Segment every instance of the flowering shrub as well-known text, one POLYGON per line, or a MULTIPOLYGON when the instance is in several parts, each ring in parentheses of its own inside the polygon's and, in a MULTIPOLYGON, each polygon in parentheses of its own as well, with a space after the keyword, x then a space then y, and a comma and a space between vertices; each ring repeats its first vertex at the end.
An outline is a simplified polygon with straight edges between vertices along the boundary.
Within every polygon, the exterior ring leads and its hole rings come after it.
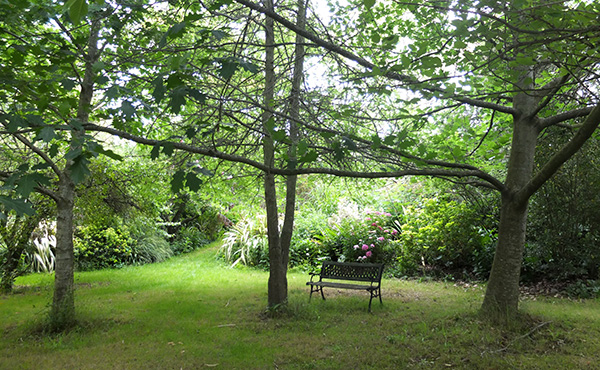
POLYGON ((321 246, 325 253, 330 259, 349 262, 391 263, 394 259, 394 249, 389 243, 398 236, 398 230, 392 226, 392 216, 390 213, 378 212, 366 212, 363 216, 355 218, 346 218, 341 220, 336 224, 322 232, 321 238, 321 246))

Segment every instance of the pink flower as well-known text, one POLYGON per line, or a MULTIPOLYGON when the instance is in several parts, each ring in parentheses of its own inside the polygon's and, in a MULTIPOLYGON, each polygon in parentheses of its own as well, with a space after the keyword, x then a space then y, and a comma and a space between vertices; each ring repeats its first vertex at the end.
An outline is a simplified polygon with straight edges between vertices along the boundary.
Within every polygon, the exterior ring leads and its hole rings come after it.
POLYGON ((389 230, 384 230, 384 233, 389 233, 389 230))
POLYGON ((365 244, 363 244, 362 249, 362 250, 366 250, 364 251, 368 250, 369 246, 365 244))
POLYGON ((354 245, 353 247, 355 250, 359 249, 359 246, 358 245, 354 245))
POLYGON ((398 233, 397 230, 393 229, 391 232, 392 235, 396 235, 398 233))
POLYGON ((381 236, 382 237, 378 237, 377 240, 380 241, 385 241, 385 237, 381 236))
POLYGON ((371 221, 372 220, 369 216, 368 218, 367 216, 366 221, 371 221))
POLYGON ((372 252, 371 251, 367 251, 366 253, 366 257, 371 257, 372 256, 372 252))
POLYGON ((371 244, 370 247, 373 248, 375 247, 374 244, 371 244))
POLYGON ((377 223, 375 222, 370 225, 375 227, 376 225, 377 227, 377 223))
POLYGON ((385 213, 385 216, 389 217, 393 216, 389 213, 385 213))

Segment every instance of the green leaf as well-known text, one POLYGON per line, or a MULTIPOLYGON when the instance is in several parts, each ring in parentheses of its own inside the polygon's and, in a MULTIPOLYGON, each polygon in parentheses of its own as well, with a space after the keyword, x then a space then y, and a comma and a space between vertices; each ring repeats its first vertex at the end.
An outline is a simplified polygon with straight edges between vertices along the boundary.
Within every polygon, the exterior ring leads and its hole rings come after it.
POLYGON ((103 70, 106 68, 106 64, 104 62, 100 61, 96 61, 92 66, 93 67, 93 71, 96 72, 103 70))
POLYGON ((74 118, 69 121, 69 126, 70 126, 76 130, 80 131, 83 130, 83 122, 75 118, 74 118))
POLYGON ((46 126, 39 130, 35 140, 41 140, 45 142, 49 142, 55 138, 56 134, 53 127, 51 126, 46 126))
POLYGON ((275 128, 275 118, 273 117, 271 117, 266 121, 265 126, 268 132, 273 132, 275 128))
POLYGON ((344 150, 339 142, 335 142, 332 148, 334 152, 334 160, 337 161, 341 161, 345 156, 344 150))
POLYGON ((345 147, 351 150, 357 150, 358 148, 358 147, 355 142, 351 139, 347 137, 343 137, 342 139, 345 147))
POLYGON ((218 41, 219 41, 229 36, 228 35, 226 32, 219 30, 212 30, 211 33, 214 38, 218 41))
POLYGON ((41 185, 50 185, 50 179, 43 175, 39 173, 29 173, 19 178, 16 184, 17 185, 15 190, 17 194, 21 195, 23 198, 27 198, 34 190, 36 186, 41 185))
POLYGON ((68 151, 65 156, 65 159, 69 160, 73 160, 78 157, 82 154, 82 149, 80 148, 76 148, 68 151))
POLYGON ((171 180, 171 190, 173 193, 177 193, 179 191, 183 189, 185 177, 185 172, 181 170, 178 170, 173 176, 171 180))
POLYGON ((186 182, 186 186, 192 191, 196 191, 200 190, 200 187, 202 183, 202 180, 195 174, 191 172, 190 172, 186 174, 185 178, 186 182))
POLYGON ((7 128, 9 132, 15 132, 20 129, 19 128, 27 126, 24 119, 21 117, 17 115, 10 115, 9 118, 7 128))
POLYGON ((530 56, 517 56, 516 59, 517 63, 521 65, 535 65, 537 62, 530 56))
POLYGON ((321 132, 320 135, 322 137, 325 139, 330 139, 334 137, 335 135, 335 133, 327 132, 321 132))
POLYGON ((15 199, 5 196, 0 196, 0 202, 6 210, 14 210, 19 216, 26 215, 32 215, 36 212, 31 206, 31 204, 27 202, 23 199, 15 199))
POLYGON ((165 89, 162 76, 158 76, 152 83, 153 87, 154 85, 154 91, 153 89, 152 95, 155 100, 157 104, 161 102, 164 97, 165 91, 165 89))
POLYGON ((182 22, 178 23, 169 28, 167 32, 168 37, 173 38, 181 37, 184 33, 184 31, 187 25, 187 24, 186 20, 182 22))
POLYGON ((42 162, 43 163, 39 163, 33 166, 31 169, 33 171, 46 170, 44 169, 50 168, 50 165, 48 163, 42 162))
POLYGON ((195 128, 190 126, 186 129, 185 134, 188 139, 190 139, 194 138, 197 132, 197 130, 195 128))
POLYGON ((120 91, 120 87, 117 85, 113 85, 106 90, 104 96, 105 94, 106 99, 111 100, 115 99, 118 95, 120 91))
POLYGON ((74 80, 68 79, 63 79, 61 82, 61 86, 67 91, 69 91, 73 89, 75 87, 76 83, 74 80))
POLYGON ((51 158, 55 158, 59 151, 59 146, 56 144, 52 144, 48 152, 51 158))
POLYGON ((82 18, 86 16, 88 12, 88 5, 86 0, 70 0, 65 4, 68 9, 69 16, 74 24, 78 24, 82 18))
POLYGON ((240 60, 239 63, 240 66, 245 70, 255 74, 259 72, 259 68, 255 65, 247 61, 240 60))
POLYGON ((114 160, 122 161, 123 159, 123 157, 109 149, 105 149, 100 145, 98 145, 97 149, 96 147, 96 152, 100 154, 104 155, 114 160))
POLYGON ((271 132, 271 136, 273 140, 277 141, 282 142, 286 141, 287 136, 285 131, 283 130, 279 130, 271 132))
POLYGON ((84 155, 80 155, 73 160, 73 163, 70 169, 71 171, 71 178, 75 184, 79 184, 81 182, 90 174, 89 166, 89 161, 84 155))
POLYGON ((132 104, 130 101, 124 100, 121 105, 121 110, 127 119, 129 119, 133 117, 133 115, 135 115, 137 110, 136 109, 132 104))
POLYGON ((173 154, 174 150, 174 145, 171 143, 166 142, 162 144, 163 148, 162 152, 166 155, 169 156, 170 156, 173 154))
POLYGON ((200 92, 199 90, 190 88, 188 90, 188 95, 199 103, 204 103, 206 100, 206 95, 200 92))
POLYGON ((372 8, 375 4, 376 0, 363 0, 363 5, 364 3, 365 8, 369 9, 372 8))
POLYGON ((296 154, 300 156, 304 155, 308 149, 308 144, 303 140, 302 140, 297 144, 296 149, 296 154))
POLYGON ((161 146, 160 144, 155 144, 152 149, 151 151, 151 155, 150 156, 152 160, 156 159, 158 158, 160 154, 160 150, 161 146))
POLYGON ((375 135, 372 136, 372 142, 371 147, 374 151, 375 150, 381 147, 382 142, 379 136, 375 134, 375 135))
POLYGON ((238 61, 227 59, 220 59, 221 67, 219 71, 218 72, 221 77, 225 79, 228 79, 232 77, 236 71, 239 65, 238 61))
POLYGON ((176 89, 171 92, 171 99, 169 103, 169 107, 170 106, 173 113, 178 114, 181 110, 181 106, 185 105, 186 101, 185 95, 186 97, 187 92, 185 87, 181 87, 176 89))
POLYGON ((307 163, 316 161, 318 157, 317 151, 311 150, 299 159, 299 162, 303 163, 307 163))
POLYGON ((183 80, 181 75, 178 73, 174 73, 167 78, 167 88, 170 89, 181 87, 186 85, 185 84, 183 80))
POLYGON ((394 144, 396 137, 395 135, 389 135, 384 138, 383 143, 384 144, 388 146, 392 146, 394 144))

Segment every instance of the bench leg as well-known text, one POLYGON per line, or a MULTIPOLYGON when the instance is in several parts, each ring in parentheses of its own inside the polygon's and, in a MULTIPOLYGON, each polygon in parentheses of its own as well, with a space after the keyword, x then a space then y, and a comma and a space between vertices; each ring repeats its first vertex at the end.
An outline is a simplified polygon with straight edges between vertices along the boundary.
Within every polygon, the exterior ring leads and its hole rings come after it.
POLYGON ((309 298, 309 302, 311 300, 313 292, 319 292, 320 290, 321 295, 323 300, 325 300, 324 294, 323 291, 323 287, 319 286, 315 286, 311 285, 311 289, 309 298))
POLYGON ((381 305, 382 303, 381 291, 379 287, 379 289, 369 291, 370 293, 369 309, 368 309, 370 313, 371 311, 372 299, 375 297, 379 297, 380 303, 381 305))

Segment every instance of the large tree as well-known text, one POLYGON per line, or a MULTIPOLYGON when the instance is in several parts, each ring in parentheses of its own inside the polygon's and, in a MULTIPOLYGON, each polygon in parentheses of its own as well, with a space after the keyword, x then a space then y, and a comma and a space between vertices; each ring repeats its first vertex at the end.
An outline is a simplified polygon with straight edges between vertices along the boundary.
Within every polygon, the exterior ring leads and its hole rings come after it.
MULTIPOLYGON (((51 322, 58 330, 70 325, 75 321, 73 235, 73 210, 75 198, 75 186, 89 173, 88 164, 91 157, 103 154, 116 158, 121 158, 103 147, 85 131, 84 125, 92 119, 101 119, 105 109, 94 109, 94 92, 108 82, 111 71, 104 70, 107 60, 100 57, 118 32, 118 23, 132 17, 127 7, 119 6, 115 8, 91 4, 88 19, 80 24, 80 14, 73 12, 65 14, 61 5, 50 2, 24 2, 0 4, 0 38, 2 45, 0 56, 0 97, 1 150, 3 157, 0 178, 5 188, 25 200, 34 190, 56 202, 56 242, 54 295, 50 311, 51 322)), ((26 203, 13 200, 2 202, 6 211, 12 209, 20 213, 31 213, 26 203)))
MULTIPOLYGON (((343 58, 336 65, 337 81, 357 96, 368 97, 380 105, 386 103, 376 95, 396 97, 395 101, 387 100, 388 113, 374 114, 379 107, 363 103, 362 107, 350 104, 354 111, 342 117, 365 125, 382 120, 371 138, 363 136, 369 131, 352 131, 332 130, 359 143, 372 143, 379 151, 409 163, 396 167, 405 169, 401 173, 463 178, 465 182, 494 189, 501 193, 502 204, 496 253, 482 309, 494 317, 508 319, 517 313, 519 293, 518 285, 525 239, 528 200, 582 145, 593 133, 600 122, 600 100, 598 94, 599 61, 595 46, 600 39, 600 30, 595 23, 600 11, 600 4, 583 1, 567 2, 514 1, 508 2, 487 1, 431 2, 424 3, 393 1, 375 5, 375 1, 353 2, 339 11, 331 24, 320 30, 326 37, 299 28, 279 14, 248 0, 234 1, 262 13, 325 49, 343 58), (546 129, 555 125, 569 125, 573 136, 535 173, 534 163, 537 138, 546 129), (510 148, 507 163, 502 156, 503 144, 510 148), (498 171, 497 163, 505 164, 504 170, 498 171)), ((391 174, 393 165, 387 167, 391 174)))

